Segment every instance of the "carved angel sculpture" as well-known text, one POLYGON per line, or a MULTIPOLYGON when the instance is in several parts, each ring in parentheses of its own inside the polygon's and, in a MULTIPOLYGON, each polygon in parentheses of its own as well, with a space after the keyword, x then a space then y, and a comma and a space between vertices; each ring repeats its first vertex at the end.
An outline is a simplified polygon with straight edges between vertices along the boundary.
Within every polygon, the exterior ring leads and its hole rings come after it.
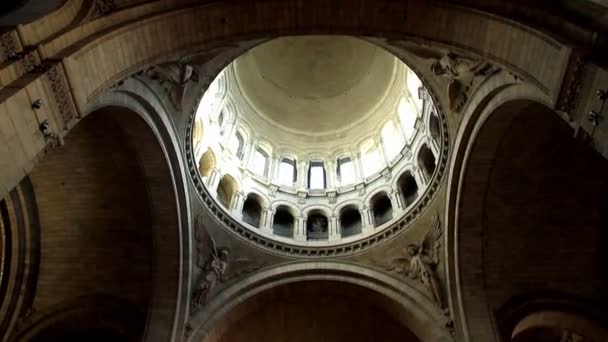
POLYGON ((480 76, 487 76, 495 70, 492 65, 480 59, 476 59, 469 57, 426 46, 404 41, 387 41, 391 45, 402 48, 420 58, 431 61, 430 69, 433 74, 450 79, 447 88, 447 95, 449 102, 450 110, 459 111, 463 107, 467 100, 467 94, 475 77, 480 76))
POLYGON ((179 61, 173 62, 165 63, 152 67, 147 73, 151 78, 159 80, 160 84, 165 90, 178 110, 181 109, 181 103, 184 95, 186 84, 191 81, 198 82, 199 78, 197 70, 189 63, 179 61))
POLYGON ((242 258, 231 259, 230 250, 226 247, 217 247, 216 242, 204 226, 202 215, 197 218, 195 230, 195 237, 197 241, 197 250, 198 252, 197 265, 202 271, 196 282, 192 295, 191 304, 191 315, 195 314, 207 301, 210 294, 219 282, 226 282, 236 278, 242 275, 256 270, 262 267, 262 263, 255 263, 250 260, 242 258), (231 265, 230 269, 235 271, 227 272, 229 264, 231 265))
POLYGON ((441 294, 440 285, 435 273, 435 269, 439 261, 439 256, 440 238, 442 234, 441 224, 437 213, 433 219, 432 227, 419 244, 409 244, 406 250, 408 257, 404 256, 393 259, 390 265, 383 267, 389 271, 393 271, 408 276, 412 279, 418 279, 428 289, 437 305, 441 308, 445 308, 442 295, 441 294))
POLYGON ((195 312, 199 310, 201 306, 205 303, 211 290, 215 287, 218 282, 222 280, 228 266, 230 254, 228 248, 223 247, 218 249, 214 240, 204 227, 201 215, 197 219, 195 235, 197 241, 198 259, 197 265, 202 268, 202 272, 199 277, 192 295, 191 312, 195 312), (207 258, 201 262, 200 257, 203 253, 207 253, 207 258))

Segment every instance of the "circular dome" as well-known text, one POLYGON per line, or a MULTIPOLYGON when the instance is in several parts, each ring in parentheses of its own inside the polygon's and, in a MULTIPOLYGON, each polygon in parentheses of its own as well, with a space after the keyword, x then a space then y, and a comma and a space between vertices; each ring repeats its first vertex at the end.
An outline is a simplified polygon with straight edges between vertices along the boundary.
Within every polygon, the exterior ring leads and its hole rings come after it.
POLYGON ((261 45, 236 60, 234 64, 234 73, 242 94, 255 111, 271 124, 293 133, 320 135, 338 131, 349 128, 366 118, 387 95, 393 81, 398 60, 388 52, 372 44, 357 38, 341 36, 304 36, 279 38, 261 45))
POLYGON ((415 73, 395 56, 366 40, 342 36, 298 36, 280 38, 263 43, 235 60, 222 71, 204 94, 198 108, 189 121, 188 149, 195 182, 205 204, 227 228, 264 247, 285 253, 323 256, 350 253, 372 245, 407 226, 435 191, 447 160, 447 124, 442 113, 415 73))

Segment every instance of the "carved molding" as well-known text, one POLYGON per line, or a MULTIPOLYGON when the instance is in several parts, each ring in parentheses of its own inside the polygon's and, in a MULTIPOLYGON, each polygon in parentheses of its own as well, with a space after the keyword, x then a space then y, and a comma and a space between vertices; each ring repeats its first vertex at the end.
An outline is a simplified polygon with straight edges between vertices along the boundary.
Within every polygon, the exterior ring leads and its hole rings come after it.
POLYGON ((572 121, 574 112, 576 110, 580 94, 583 84, 587 62, 587 54, 583 51, 577 50, 573 50, 570 57, 557 102, 556 110, 566 113, 572 121))
POLYGON ((88 11, 80 22, 82 24, 91 21, 95 19, 109 14, 116 10, 116 6, 113 0, 93 0, 90 6, 88 11))
POLYGON ((46 75, 47 75, 60 113, 64 131, 71 127, 73 121, 80 117, 75 104, 67 79, 63 66, 60 62, 58 62, 48 68, 46 75))
POLYGON ((15 58, 18 54, 18 53, 22 51, 21 43, 18 36, 17 31, 12 30, 0 35, 0 63, 3 63, 12 58, 15 58))

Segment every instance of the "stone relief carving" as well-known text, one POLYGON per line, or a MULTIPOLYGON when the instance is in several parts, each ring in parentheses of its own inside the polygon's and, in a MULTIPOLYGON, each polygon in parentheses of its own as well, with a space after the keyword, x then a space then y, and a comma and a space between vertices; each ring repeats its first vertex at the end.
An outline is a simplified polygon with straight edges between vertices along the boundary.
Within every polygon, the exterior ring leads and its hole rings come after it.
POLYGON ((177 110, 182 110, 182 102, 187 84, 191 81, 198 82, 199 78, 198 70, 191 64, 183 61, 174 61, 153 66, 145 71, 144 74, 150 78, 158 81, 169 97, 172 103, 177 110))
POLYGON ((568 64, 568 67, 565 73, 564 79, 557 103, 557 110, 565 112, 571 120, 574 112, 575 112, 579 97, 583 84, 587 62, 587 56, 582 51, 573 51, 568 64))
POLYGON ((4 62, 11 58, 15 58, 20 51, 20 44, 18 36, 15 30, 12 30, 7 32, 0 35, 0 62, 4 62))
POLYGON ((207 301, 211 292, 213 291, 219 282, 227 282, 257 270, 264 266, 262 263, 256 262, 246 258, 236 258, 232 257, 229 247, 218 247, 215 241, 204 226, 202 214, 197 219, 195 230, 195 236, 197 243, 198 258, 197 259, 197 265, 202 271, 195 284, 191 299, 191 315, 196 314, 207 301), (230 267, 230 272, 227 272, 230 267))
POLYGON ((88 12, 81 21, 81 23, 85 23, 92 20, 105 15, 109 14, 115 10, 116 6, 113 0, 93 0, 89 8, 88 12))
POLYGON ((499 71, 499 68, 484 60, 439 49, 424 46, 404 41, 392 40, 387 42, 390 45, 404 50, 418 57, 431 63, 429 68, 433 75, 448 79, 448 84, 446 90, 446 94, 450 109, 456 112, 460 112, 468 100, 475 85, 479 83, 479 79, 485 78, 499 71))
POLYGON ((373 260, 372 262, 381 268, 389 272, 397 274, 401 276, 408 276, 413 280, 419 280, 431 295, 438 307, 446 312, 447 308, 442 296, 441 287, 435 271, 439 261, 440 238, 442 234, 442 229, 439 214, 435 214, 432 225, 430 229, 419 243, 413 243, 408 245, 404 250, 402 255, 393 259, 388 262, 373 260))
POLYGON ((47 76, 50 82, 53 93, 55 97, 61 118, 63 122, 64 129, 67 130, 72 121, 79 117, 67 82, 61 63, 51 65, 47 72, 47 76))

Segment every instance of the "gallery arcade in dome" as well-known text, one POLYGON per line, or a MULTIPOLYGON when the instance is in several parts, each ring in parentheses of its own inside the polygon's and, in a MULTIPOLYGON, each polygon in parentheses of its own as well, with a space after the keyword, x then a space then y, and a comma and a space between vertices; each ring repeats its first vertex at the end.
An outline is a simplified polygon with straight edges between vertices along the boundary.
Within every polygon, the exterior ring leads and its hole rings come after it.
POLYGON ((236 59, 221 72, 204 93, 197 110, 192 135, 193 152, 205 190, 225 212, 250 231, 266 238, 293 245, 314 246, 337 245, 371 236, 388 228, 416 206, 434 178, 442 147, 441 116, 429 92, 413 70, 389 52, 363 39, 344 36, 300 36, 278 38, 259 45, 236 59))

